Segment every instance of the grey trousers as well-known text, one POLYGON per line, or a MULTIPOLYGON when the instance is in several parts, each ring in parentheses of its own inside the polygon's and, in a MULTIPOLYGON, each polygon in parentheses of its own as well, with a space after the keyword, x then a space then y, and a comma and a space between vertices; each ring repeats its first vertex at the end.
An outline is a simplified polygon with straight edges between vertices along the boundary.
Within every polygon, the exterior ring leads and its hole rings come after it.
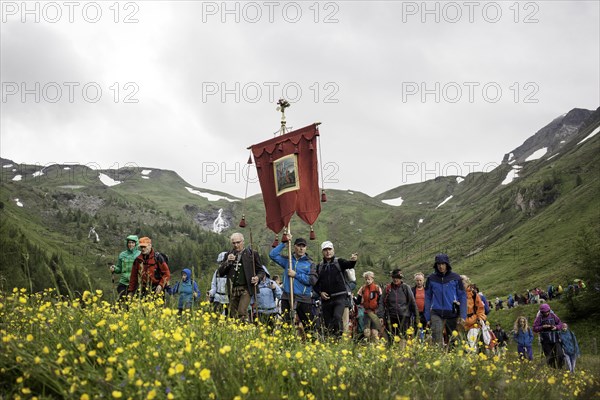
POLYGON ((442 345, 444 344, 443 335, 444 327, 446 327, 446 332, 449 338, 449 342, 452 337, 452 331, 456 330, 457 326, 458 318, 444 319, 437 315, 432 314, 430 319, 433 343, 442 345))

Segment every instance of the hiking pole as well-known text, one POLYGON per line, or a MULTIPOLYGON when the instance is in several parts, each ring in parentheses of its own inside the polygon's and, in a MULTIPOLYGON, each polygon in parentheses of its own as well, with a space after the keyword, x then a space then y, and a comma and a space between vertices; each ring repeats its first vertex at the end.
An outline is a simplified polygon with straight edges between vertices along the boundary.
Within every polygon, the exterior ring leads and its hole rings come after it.
POLYGON ((193 263, 191 267, 191 272, 192 276, 190 277, 192 288, 192 299, 191 304, 190 311, 192 315, 192 319, 194 319, 194 305, 196 298, 194 295, 196 294, 195 288, 194 273, 194 268, 193 263))
MULTIPOLYGON (((254 286, 254 301, 252 305, 251 310, 250 322, 254 324, 254 316, 256 311, 258 298, 257 295, 257 291, 258 281, 254 286)), ((256 266, 253 247, 253 239, 252 232, 251 228, 249 229, 250 235, 250 254, 252 258, 253 273, 253 277, 257 275, 256 270, 256 266)))
MULTIPOLYGON (((294 277, 289 277, 290 285, 290 317, 293 324, 295 324, 295 316, 294 293, 294 277)), ((291 232, 291 222, 289 222, 287 231, 288 233, 288 270, 293 269, 292 262, 292 252, 291 247, 292 245, 290 240, 291 232)))
POLYGON ((115 283, 114 272, 114 268, 110 268, 115 266, 114 265, 114 264, 110 262, 107 262, 107 265, 109 265, 109 269, 111 272, 112 291, 113 297, 113 299, 116 303, 117 298, 115 290, 115 283))

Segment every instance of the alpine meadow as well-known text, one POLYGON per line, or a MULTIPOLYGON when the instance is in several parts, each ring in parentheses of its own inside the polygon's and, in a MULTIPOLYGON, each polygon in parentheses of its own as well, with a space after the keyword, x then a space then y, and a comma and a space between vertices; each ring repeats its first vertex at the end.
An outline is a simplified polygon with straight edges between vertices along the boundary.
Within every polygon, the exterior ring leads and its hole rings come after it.
MULTIPOLYGON (((414 337, 369 345, 347 336, 338 341, 311 334, 302 341, 293 328, 283 323, 273 334, 263 325, 242 324, 213 312, 207 296, 219 252, 230 249, 229 236, 240 231, 273 276, 285 271, 268 258, 275 236, 265 225, 265 211, 261 194, 242 199, 207 188, 194 187, 173 171, 134 165, 114 170, 100 170, 91 165, 31 165, 0 158, 0 399, 110 398, 291 399, 440 399, 444 398, 535 399, 592 398, 600 396, 600 356, 598 352, 600 300, 600 110, 574 109, 548 123, 511 152, 491 171, 439 177, 419 183, 398 186, 373 197, 357 191, 329 190, 306 251, 317 263, 321 256, 321 241, 332 240, 340 258, 359 253, 356 275, 361 286, 364 271, 373 271, 379 285, 387 284, 392 270, 399 267, 412 287, 415 272, 431 273, 435 254, 448 253, 454 272, 469 275, 489 300, 525 293, 532 289, 563 286, 564 294, 548 303, 577 335, 582 354, 574 374, 547 367, 535 337, 533 362, 520 361, 512 340, 506 352, 470 352, 462 332, 456 332, 460 345, 452 351, 442 351, 414 337), (182 269, 190 269, 202 292, 202 300, 180 315, 172 297, 151 302, 132 300, 126 307, 115 304, 117 276, 110 272, 128 235, 149 236, 156 250, 168 256, 172 284, 180 279, 182 269), (576 279, 585 282, 584 290, 573 290, 576 279), (243 214, 248 225, 237 227, 243 214)), ((490 325, 500 324, 508 333, 519 315, 526 315, 532 325, 539 305, 531 304, 490 312, 490 325)), ((294 237, 309 237, 309 226, 294 215, 294 237)), ((391 172, 390 183, 398 182, 391 172)))

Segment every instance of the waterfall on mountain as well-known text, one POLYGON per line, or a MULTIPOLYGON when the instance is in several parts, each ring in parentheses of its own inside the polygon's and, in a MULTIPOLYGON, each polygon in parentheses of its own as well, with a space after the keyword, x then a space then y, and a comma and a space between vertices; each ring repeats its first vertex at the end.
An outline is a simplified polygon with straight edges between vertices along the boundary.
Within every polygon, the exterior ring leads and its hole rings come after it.
POLYGON ((221 209, 223 208, 219 209, 217 218, 214 220, 213 225, 213 232, 217 233, 221 233, 225 229, 229 228, 229 223, 222 217, 223 209, 221 209))

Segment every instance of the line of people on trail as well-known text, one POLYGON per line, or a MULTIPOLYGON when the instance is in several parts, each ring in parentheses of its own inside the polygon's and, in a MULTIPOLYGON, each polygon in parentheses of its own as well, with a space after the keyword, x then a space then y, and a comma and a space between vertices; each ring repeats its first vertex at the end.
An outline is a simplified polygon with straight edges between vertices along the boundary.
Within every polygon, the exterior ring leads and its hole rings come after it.
MULTIPOLYGON (((346 331, 373 343, 384 337, 391 343, 410 336, 424 340, 426 331, 430 332, 432 343, 453 348, 456 344, 458 331, 465 332, 470 351, 481 351, 505 348, 509 338, 498 323, 493 331, 488 325, 487 316, 490 311, 488 302, 468 276, 454 273, 447 254, 436 254, 432 273, 427 277, 421 272, 414 275, 415 286, 411 287, 405 282, 402 270, 395 268, 391 274, 391 281, 382 288, 375 281, 375 274, 369 270, 363 274, 364 283, 353 297, 356 281, 354 270, 359 256, 354 252, 348 260, 335 256, 335 249, 331 240, 321 243, 322 259, 316 264, 306 252, 307 242, 302 238, 283 242, 271 250, 269 257, 283 269, 283 281, 281 287, 270 275, 257 252, 246 246, 242 233, 233 233, 230 238, 232 249, 219 254, 217 259, 218 267, 213 274, 209 296, 215 313, 227 312, 230 317, 246 321, 255 316, 257 320, 273 329, 279 317, 291 325, 296 325, 300 334, 306 338, 309 331, 339 339, 346 331)), ((150 238, 131 235, 125 239, 126 249, 120 253, 117 263, 110 267, 112 273, 121 274, 117 288, 119 300, 134 296, 161 295, 165 292, 179 296, 177 309, 181 313, 202 297, 197 284, 192 278, 193 272, 189 269, 182 270, 182 279, 173 286, 169 287, 170 272, 167 257, 154 249, 150 238)), ((511 335, 517 344, 517 350, 523 359, 533 360, 533 332, 538 333, 543 353, 549 366, 561 369, 565 363, 572 373, 580 352, 576 337, 551 309, 547 303, 542 303, 531 329, 525 316, 520 316, 515 322, 511 335)))
POLYGON ((534 320, 533 327, 530 327, 526 316, 519 316, 515 321, 513 329, 511 333, 514 339, 517 343, 517 350, 522 359, 533 360, 533 351, 534 333, 538 333, 541 348, 547 363, 551 367, 561 369, 565 364, 571 373, 575 371, 576 359, 581 355, 577 339, 574 333, 568 329, 568 325, 560 320, 560 318, 553 312, 548 304, 546 303, 540 305, 539 310, 534 320))
POLYGON ((166 293, 179 296, 178 301, 178 309, 180 314, 187 308, 191 308, 192 303, 202 295, 197 283, 192 278, 192 270, 183 268, 181 279, 172 288, 168 285, 171 277, 171 273, 168 263, 168 257, 160 253, 153 248, 151 239, 147 237, 139 238, 135 235, 130 235, 125 240, 126 250, 120 253, 116 264, 109 267, 112 274, 120 274, 119 282, 116 289, 118 300, 123 303, 126 298, 132 298, 136 293, 141 298, 148 296, 162 296, 166 293))
MULTIPOLYGON (((508 309, 521 305, 530 304, 540 304, 555 299, 560 299, 565 294, 573 293, 571 294, 576 295, 582 290, 586 290, 586 283, 581 279, 575 279, 572 284, 567 285, 565 290, 561 284, 557 286, 550 284, 547 286, 547 290, 545 291, 538 287, 527 291, 521 295, 517 293, 509 294, 506 299, 506 304, 508 309)), ((496 311, 504 309, 504 301, 502 298, 496 297, 494 303, 496 311)))

